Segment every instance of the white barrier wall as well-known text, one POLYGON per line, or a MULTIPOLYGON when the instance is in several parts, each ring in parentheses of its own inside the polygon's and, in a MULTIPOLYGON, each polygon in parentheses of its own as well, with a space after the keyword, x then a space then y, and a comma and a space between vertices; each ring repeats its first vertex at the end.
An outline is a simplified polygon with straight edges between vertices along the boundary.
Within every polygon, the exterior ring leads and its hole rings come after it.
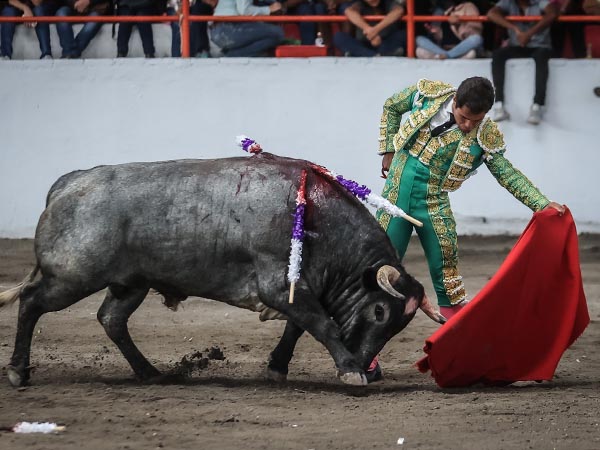
MULTIPOLYGON (((0 237, 31 237, 44 206, 46 191, 57 177, 71 170, 130 161, 245 156, 234 144, 235 135, 244 133, 254 138, 272 153, 312 160, 378 191, 384 186, 380 175, 380 157, 376 155, 379 121, 382 105, 388 96, 423 77, 456 83, 471 75, 490 76, 490 60, 428 61, 392 58, 234 59, 129 59, 0 61, 0 237)), ((600 202, 592 183, 600 165, 600 124, 600 98, 593 96, 593 87, 600 84, 600 60, 551 60, 546 121, 537 128, 524 123, 533 93, 533 61, 516 60, 509 62, 507 76, 507 105, 513 120, 501 124, 509 148, 507 156, 551 198, 569 205, 581 231, 600 232, 600 202)), ((483 166, 459 191, 451 195, 460 234, 521 233, 532 213, 503 190, 483 166)))

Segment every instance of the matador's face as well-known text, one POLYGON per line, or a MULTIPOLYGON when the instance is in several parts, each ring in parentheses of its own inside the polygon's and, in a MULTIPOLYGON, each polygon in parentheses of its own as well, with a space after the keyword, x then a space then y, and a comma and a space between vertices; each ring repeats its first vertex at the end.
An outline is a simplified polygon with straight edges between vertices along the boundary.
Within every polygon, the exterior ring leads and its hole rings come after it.
POLYGON ((454 116, 458 127, 463 133, 467 134, 478 126, 484 118, 487 112, 483 112, 478 114, 473 113, 468 106, 464 105, 461 107, 457 107, 456 98, 453 101, 453 105, 452 107, 454 116))

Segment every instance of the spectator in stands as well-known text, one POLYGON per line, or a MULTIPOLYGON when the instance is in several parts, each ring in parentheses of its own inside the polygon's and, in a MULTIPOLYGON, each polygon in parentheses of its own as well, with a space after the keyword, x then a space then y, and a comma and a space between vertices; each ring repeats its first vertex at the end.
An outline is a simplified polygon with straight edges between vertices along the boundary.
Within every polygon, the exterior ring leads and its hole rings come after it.
MULTIPOLYGON (((326 0, 322 1, 318 0, 286 0, 285 5, 288 14, 293 15, 305 16, 314 15, 325 15, 335 13, 336 8, 336 4, 335 0, 326 0)), ((303 45, 314 45, 317 32, 317 24, 313 22, 301 22, 297 25, 299 26, 301 43, 303 45)), ((326 34, 324 24, 318 27, 321 32, 326 34)))
POLYGON ((555 21, 559 14, 559 9, 557 4, 548 0, 499 0, 497 4, 486 14, 490 20, 508 30, 509 36, 509 42, 507 46, 494 51, 492 57, 492 74, 496 92, 496 102, 492 110, 492 118, 496 121, 507 120, 510 116, 504 106, 504 85, 506 60, 514 58, 533 58, 535 62, 535 94, 527 122, 536 125, 542 121, 542 110, 545 104, 548 73, 548 61, 553 52, 550 39, 549 26, 555 21), (538 22, 511 22, 506 19, 506 15, 515 16, 542 16, 538 22))
MULTIPOLYGON (((258 22, 216 22, 209 29, 209 36, 218 54, 227 57, 246 57, 265 56, 284 41, 284 33, 281 27, 272 23, 258 22)), ((250 0, 220 0, 214 12, 214 16, 239 16, 243 15, 258 16, 267 16, 281 13, 282 5, 278 0, 267 6, 253 6, 250 0)))
POLYGON ((583 10, 585 14, 590 15, 600 15, 600 0, 583 0, 582 7, 583 10))
MULTIPOLYGON (((209 46, 207 26, 207 22, 190 22, 190 56, 209 57, 209 46)), ((205 16, 212 15, 219 0, 191 0, 190 7, 190 15, 203 15, 205 16)), ((181 42, 180 25, 178 21, 171 22, 172 38, 171 57, 181 57, 181 42)), ((181 3, 180 0, 170 0, 167 4, 167 14, 179 16, 181 3)))
MULTIPOLYGON (((9 0, 7 5, 2 10, 2 17, 17 17, 48 16, 53 15, 56 9, 55 4, 48 0, 9 0)), ((26 22, 25 26, 35 29, 41 52, 40 59, 52 59, 52 56, 49 23, 26 22)), ((0 26, 0 51, 2 59, 12 59, 13 49, 12 44, 16 27, 16 23, 3 22, 0 26)))
MULTIPOLYGON (((552 23, 551 30, 551 39, 555 57, 562 58, 565 50, 565 44, 566 36, 569 35, 573 56, 576 58, 586 58, 586 48, 584 32, 584 27, 581 23, 573 22, 557 22, 552 23)), ((560 7, 560 15, 585 15, 582 6, 583 0, 562 0, 560 7)))
MULTIPOLYGON (((75 37, 73 29, 73 23, 68 22, 56 23, 56 27, 62 49, 62 58, 66 58, 70 59, 79 58, 90 42, 96 35, 102 26, 101 22, 86 22, 75 37)), ((110 0, 61 0, 57 11, 56 16, 64 17, 77 15, 92 16, 106 15, 112 8, 112 4, 110 0)))
POLYGON ((448 15, 448 22, 443 22, 429 26, 429 36, 416 36, 416 57, 423 59, 451 59, 460 58, 471 59, 477 56, 477 50, 482 46, 483 40, 482 35, 483 25, 479 22, 461 22, 460 16, 479 16, 479 10, 473 2, 461 2, 449 1, 445 11, 439 10, 434 11, 435 15, 448 15))
MULTIPOLYGON (((149 22, 123 22, 119 24, 117 36, 117 57, 127 57, 129 50, 129 41, 135 24, 139 32, 145 57, 148 58, 155 58, 155 51, 152 24, 149 22)), ((117 0, 117 15, 122 16, 148 16, 160 14, 166 5, 166 0, 117 0)))
POLYGON ((345 14, 348 19, 355 27, 356 33, 340 31, 334 35, 334 44, 344 55, 361 57, 376 56, 403 56, 406 45, 406 33, 400 26, 400 19, 405 12, 405 0, 358 0, 345 10, 345 14), (384 15, 383 19, 376 23, 367 22, 363 17, 369 15, 384 15))

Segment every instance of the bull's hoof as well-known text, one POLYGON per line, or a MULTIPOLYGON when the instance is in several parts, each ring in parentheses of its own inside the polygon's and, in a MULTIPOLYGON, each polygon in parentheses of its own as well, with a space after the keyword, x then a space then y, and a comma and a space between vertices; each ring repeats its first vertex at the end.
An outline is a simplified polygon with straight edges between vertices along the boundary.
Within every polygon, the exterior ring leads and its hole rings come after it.
POLYGON ((357 386, 367 386, 368 382, 365 374, 357 372, 351 372, 347 373, 341 374, 338 375, 341 381, 345 384, 357 386))
POLYGON ((278 383, 282 383, 287 381, 287 374, 279 372, 273 369, 269 368, 267 368, 265 372, 265 378, 268 380, 273 381, 278 383))
POLYGON ((24 374, 20 373, 15 367, 9 365, 6 369, 9 382, 14 387, 21 387, 27 385, 28 377, 24 374))

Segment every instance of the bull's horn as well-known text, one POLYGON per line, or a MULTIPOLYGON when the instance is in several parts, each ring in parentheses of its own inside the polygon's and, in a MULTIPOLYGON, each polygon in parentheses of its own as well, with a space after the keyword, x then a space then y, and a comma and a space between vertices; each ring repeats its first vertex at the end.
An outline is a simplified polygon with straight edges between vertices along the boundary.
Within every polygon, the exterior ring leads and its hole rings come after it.
POLYGON ((437 323, 444 324, 447 320, 441 313, 434 308, 426 294, 424 296, 420 308, 425 314, 437 323))
POLYGON ((381 289, 386 292, 393 296, 404 300, 405 296, 392 287, 392 283, 396 282, 401 276, 399 271, 395 268, 389 265, 385 265, 380 268, 377 272, 377 282, 381 289))

